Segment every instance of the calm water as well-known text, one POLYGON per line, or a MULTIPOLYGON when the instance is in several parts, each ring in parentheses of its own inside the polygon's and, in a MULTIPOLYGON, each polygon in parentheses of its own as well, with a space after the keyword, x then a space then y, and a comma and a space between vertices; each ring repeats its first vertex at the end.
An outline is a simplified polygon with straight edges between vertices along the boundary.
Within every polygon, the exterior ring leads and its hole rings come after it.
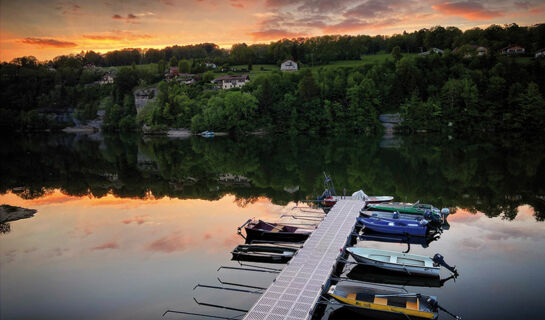
MULTIPOLYGON (((39 210, 34 217, 9 223, 8 232, 0 235, 0 319, 159 319, 166 309, 230 316, 241 313, 197 305, 193 299, 243 309, 249 309, 258 296, 251 294, 192 288, 198 283, 219 285, 219 280, 267 287, 275 275, 216 269, 222 265, 237 266, 230 259, 230 251, 244 240, 236 234, 236 228, 252 216, 274 221, 292 210, 298 200, 314 197, 322 192, 322 174, 324 170, 332 175, 337 191, 364 189, 368 194, 391 195, 400 200, 426 202, 457 211, 449 217, 450 229, 427 247, 411 244, 411 253, 431 255, 439 251, 462 275, 438 288, 406 287, 410 290, 437 296, 441 305, 466 319, 541 319, 542 295, 545 289, 545 222, 545 145, 523 138, 473 137, 466 139, 432 136, 401 137, 385 140, 379 137, 333 138, 246 137, 237 141, 227 138, 177 140, 128 136, 33 135, 3 138, 1 151, 0 202, 39 210)), ((366 241, 357 245, 403 251, 407 245, 366 241)), ((325 318, 336 319, 356 318, 341 311, 326 313, 325 318)), ((166 315, 165 319, 190 319, 190 316, 166 315)))

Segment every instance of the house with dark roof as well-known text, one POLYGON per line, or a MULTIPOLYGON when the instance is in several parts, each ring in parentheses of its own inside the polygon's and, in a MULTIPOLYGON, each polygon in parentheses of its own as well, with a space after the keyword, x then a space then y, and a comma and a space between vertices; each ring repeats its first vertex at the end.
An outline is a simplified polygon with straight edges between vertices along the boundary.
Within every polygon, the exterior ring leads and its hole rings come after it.
POLYGON ((502 49, 501 50, 501 54, 505 55, 524 54, 525 52, 525 48, 522 47, 517 45, 513 45, 511 46, 506 47, 502 49))
POLYGON ((216 78, 211 82, 215 84, 216 84, 219 89, 223 89, 240 88, 245 84, 250 81, 249 75, 245 74, 241 75, 231 75, 221 76, 216 78))

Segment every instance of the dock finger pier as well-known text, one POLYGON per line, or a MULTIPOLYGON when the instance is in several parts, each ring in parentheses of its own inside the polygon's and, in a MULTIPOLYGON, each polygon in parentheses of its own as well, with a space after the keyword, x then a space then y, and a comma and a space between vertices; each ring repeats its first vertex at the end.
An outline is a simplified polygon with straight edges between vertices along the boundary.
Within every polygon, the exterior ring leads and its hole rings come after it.
POLYGON ((341 199, 335 205, 306 241, 303 246, 253 306, 243 319, 248 320, 278 320, 285 319, 289 320, 310 319, 321 296, 327 289, 331 275, 335 268, 342 249, 347 245, 354 230, 356 219, 365 203, 361 200, 341 199))

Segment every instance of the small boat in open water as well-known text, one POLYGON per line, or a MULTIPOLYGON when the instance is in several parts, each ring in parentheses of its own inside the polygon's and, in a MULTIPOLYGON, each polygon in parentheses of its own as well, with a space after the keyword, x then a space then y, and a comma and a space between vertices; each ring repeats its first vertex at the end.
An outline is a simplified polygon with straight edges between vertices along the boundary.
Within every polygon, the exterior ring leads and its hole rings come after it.
POLYGON ((292 258, 300 247, 296 246, 279 246, 272 244, 245 244, 239 245, 232 251, 232 260, 245 261, 275 263, 286 263, 292 258))
POLYGON ((259 240, 281 241, 292 242, 301 242, 306 240, 315 229, 315 227, 310 228, 311 224, 306 228, 297 226, 278 224, 280 223, 271 223, 260 220, 255 220, 249 219, 246 223, 239 227, 237 232, 241 233, 241 229, 244 228, 246 232, 246 241, 259 240))
POLYGON ((342 304, 363 315, 369 317, 373 317, 382 319, 386 317, 398 319, 436 319, 438 315, 437 297, 424 295, 413 293, 406 293, 375 288, 349 281, 341 281, 336 285, 332 285, 329 289, 328 294, 342 304))

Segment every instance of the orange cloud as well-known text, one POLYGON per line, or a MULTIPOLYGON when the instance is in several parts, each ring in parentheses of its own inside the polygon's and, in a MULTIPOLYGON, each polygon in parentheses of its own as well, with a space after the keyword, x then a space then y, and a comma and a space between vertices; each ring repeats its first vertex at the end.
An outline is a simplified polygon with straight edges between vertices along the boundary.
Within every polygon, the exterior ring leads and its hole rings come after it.
POLYGON ((36 38, 28 37, 21 40, 22 43, 37 46, 41 48, 47 47, 62 48, 76 47, 77 45, 76 43, 67 41, 63 41, 54 39, 42 38, 36 38))
POLYGON ((110 241, 98 246, 91 248, 91 250, 98 250, 111 249, 115 249, 119 248, 119 245, 114 241, 110 241))
POLYGON ((477 2, 467 1, 462 2, 445 2, 437 4, 432 6, 433 9, 445 15, 462 17, 468 20, 489 20, 498 17, 503 16, 503 13, 496 11, 486 9, 481 3, 477 2))

